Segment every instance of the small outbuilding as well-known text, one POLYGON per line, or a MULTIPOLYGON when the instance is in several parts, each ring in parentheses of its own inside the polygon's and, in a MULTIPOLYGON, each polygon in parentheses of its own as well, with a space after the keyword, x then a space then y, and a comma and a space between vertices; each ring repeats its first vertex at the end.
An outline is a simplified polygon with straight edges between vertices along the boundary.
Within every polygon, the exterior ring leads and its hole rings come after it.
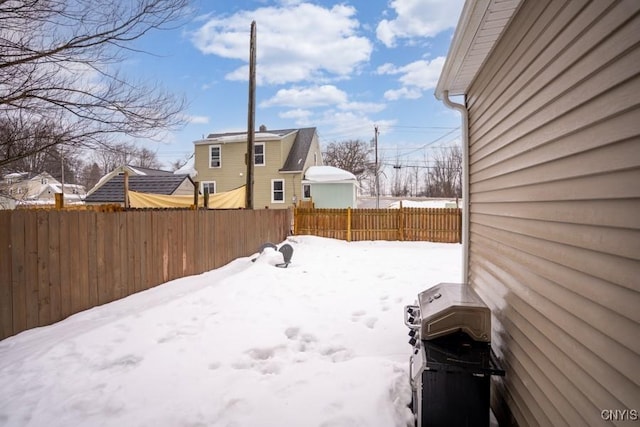
POLYGON ((302 182, 303 188, 303 200, 312 200, 316 208, 355 208, 357 203, 357 179, 352 173, 342 169, 330 166, 311 166, 306 171, 302 182))

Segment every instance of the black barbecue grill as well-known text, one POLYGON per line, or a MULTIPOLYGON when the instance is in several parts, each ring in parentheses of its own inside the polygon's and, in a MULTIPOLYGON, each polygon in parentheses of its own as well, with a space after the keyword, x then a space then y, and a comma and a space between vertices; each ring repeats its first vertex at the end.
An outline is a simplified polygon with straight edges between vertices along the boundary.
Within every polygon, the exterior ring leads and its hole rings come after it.
POLYGON ((405 306, 405 324, 409 327, 410 343, 413 347, 413 353, 410 359, 410 379, 412 391, 412 410, 415 416, 417 427, 446 426, 489 426, 490 416, 490 375, 504 375, 490 346, 491 328, 491 312, 479 296, 467 284, 441 283, 420 293, 416 305, 405 306))

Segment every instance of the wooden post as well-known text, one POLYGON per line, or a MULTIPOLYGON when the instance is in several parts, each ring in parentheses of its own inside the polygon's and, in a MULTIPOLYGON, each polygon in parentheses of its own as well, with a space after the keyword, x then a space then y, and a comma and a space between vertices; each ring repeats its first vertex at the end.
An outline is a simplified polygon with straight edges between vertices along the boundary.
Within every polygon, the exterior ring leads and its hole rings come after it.
POLYGON ((250 46, 249 69, 249 89, 247 139, 246 168, 246 209, 253 209, 254 166, 255 114, 255 98, 256 76, 256 22, 252 21, 251 25, 250 46))
POLYGON ((54 193, 55 203, 55 208, 58 210, 60 210, 64 208, 64 193, 56 193, 55 195, 54 193))
POLYGON ((403 209, 402 200, 400 201, 399 212, 399 218, 398 222, 399 228, 399 240, 402 241, 404 240, 404 213, 403 209))
POLYGON ((347 241, 350 242, 351 240, 351 220, 352 216, 351 207, 348 207, 347 210, 347 241))
POLYGON ((129 175, 127 171, 124 171, 124 206, 126 210, 130 207, 129 200, 129 175))
POLYGON ((198 182, 194 182, 194 183, 193 204, 193 206, 192 204, 193 209, 197 209, 199 205, 199 191, 200 183, 198 182))

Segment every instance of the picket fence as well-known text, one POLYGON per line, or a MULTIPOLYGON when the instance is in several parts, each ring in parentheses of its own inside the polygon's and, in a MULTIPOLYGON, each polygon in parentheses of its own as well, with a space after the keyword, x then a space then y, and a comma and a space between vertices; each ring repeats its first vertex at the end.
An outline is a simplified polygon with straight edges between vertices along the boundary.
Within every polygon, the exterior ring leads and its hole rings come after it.
POLYGON ((386 209, 318 209, 305 207, 294 209, 294 234, 306 234, 352 241, 373 240, 426 241, 452 243, 461 243, 462 220, 461 209, 457 208, 412 208, 386 209))

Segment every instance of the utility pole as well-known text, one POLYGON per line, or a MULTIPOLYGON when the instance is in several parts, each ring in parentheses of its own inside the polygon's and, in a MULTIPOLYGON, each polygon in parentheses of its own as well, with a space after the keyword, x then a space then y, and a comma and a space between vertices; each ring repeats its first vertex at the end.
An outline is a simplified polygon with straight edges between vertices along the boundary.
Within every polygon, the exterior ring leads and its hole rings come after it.
POLYGON ((379 134, 377 123, 374 127, 375 154, 375 181, 376 203, 376 209, 379 209, 379 180, 378 157, 378 132, 379 134))
POLYGON ((254 166, 255 124, 255 99, 256 77, 256 22, 252 21, 251 25, 250 44, 249 73, 249 89, 248 112, 247 139, 246 170, 246 198, 245 209, 253 209, 254 166))

